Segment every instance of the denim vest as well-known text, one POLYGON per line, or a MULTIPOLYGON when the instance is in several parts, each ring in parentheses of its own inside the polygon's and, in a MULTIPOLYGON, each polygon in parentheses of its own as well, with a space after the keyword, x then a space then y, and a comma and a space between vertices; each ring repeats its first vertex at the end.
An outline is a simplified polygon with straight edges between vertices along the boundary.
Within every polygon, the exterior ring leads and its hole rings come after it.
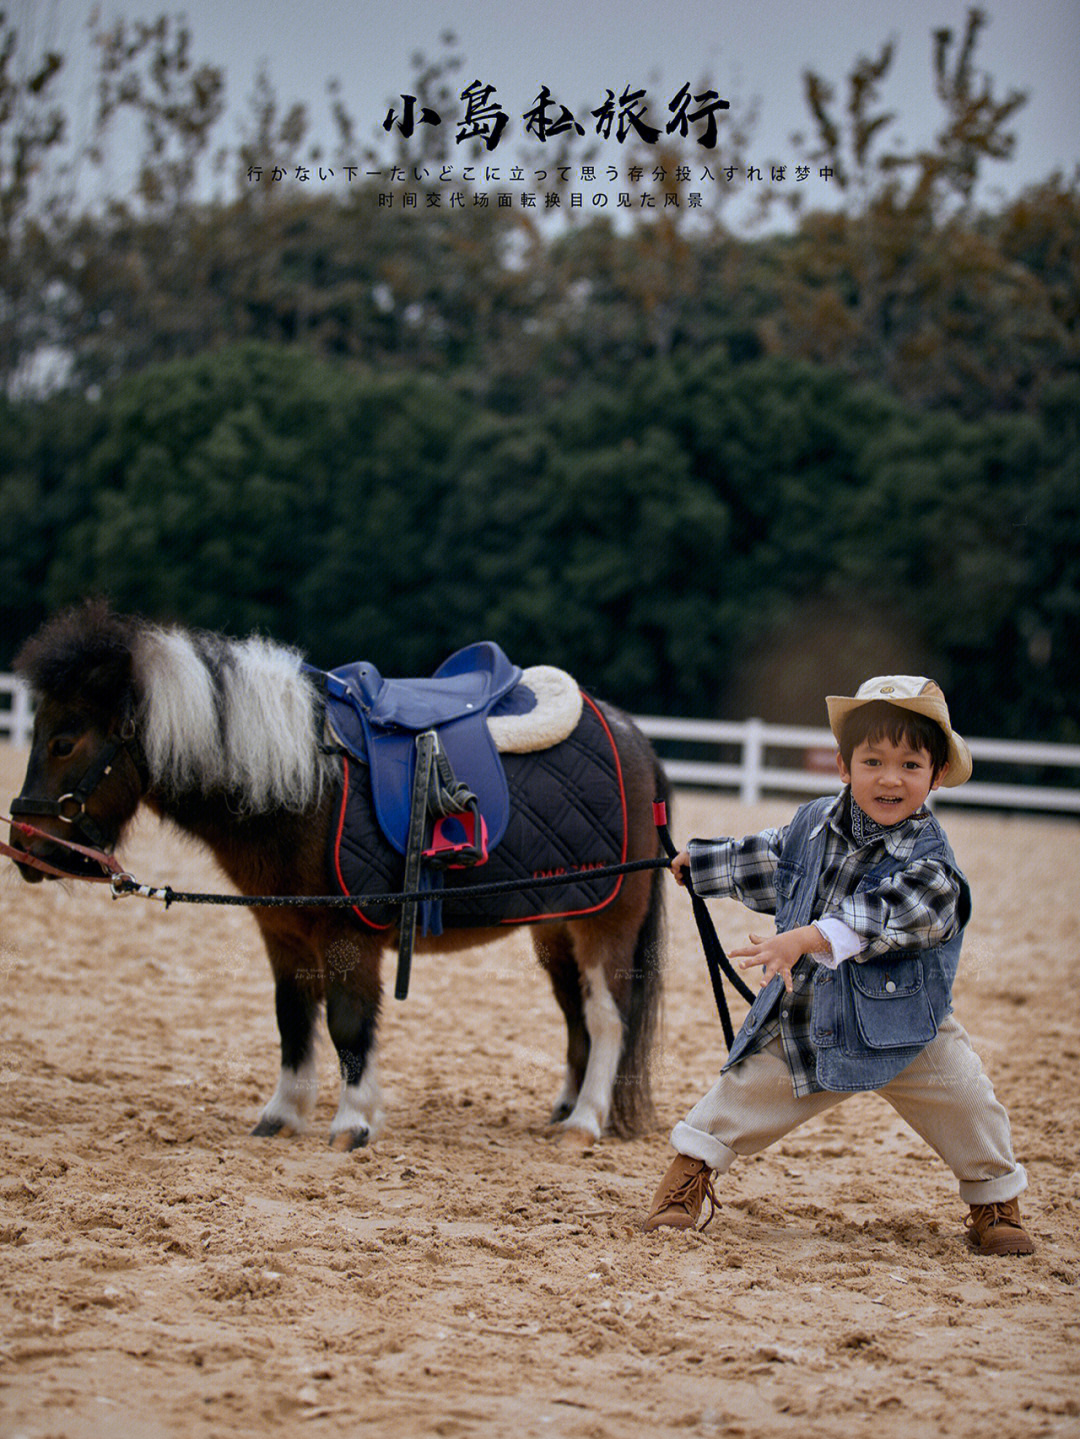
MULTIPOLYGON (((959 930, 948 942, 934 949, 896 951, 864 961, 845 960, 832 970, 818 964, 813 975, 811 1036, 816 1053, 818 1086, 829 1091, 874 1090, 891 1080, 913 1060, 936 1035, 940 1022, 951 1012, 951 989, 959 961, 963 931, 971 912, 970 890, 942 830, 933 816, 922 822, 910 860, 900 861, 887 853, 861 876, 856 890, 873 888, 911 863, 928 858, 942 859, 960 881, 959 930)), ((779 934, 812 922, 826 845, 826 827, 821 822, 835 799, 826 797, 800 807, 787 830, 775 877, 777 896, 776 929, 779 934)), ((724 1070, 741 1059, 764 1024, 773 1017, 784 992, 783 976, 776 975, 756 998, 732 1046, 724 1070)))

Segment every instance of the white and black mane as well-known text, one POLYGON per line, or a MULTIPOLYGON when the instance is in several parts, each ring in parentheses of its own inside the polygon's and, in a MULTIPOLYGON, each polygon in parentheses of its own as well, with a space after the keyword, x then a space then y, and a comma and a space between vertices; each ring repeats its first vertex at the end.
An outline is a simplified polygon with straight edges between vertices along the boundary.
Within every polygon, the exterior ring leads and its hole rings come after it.
POLYGON ((253 815, 282 811, 298 814, 312 809, 321 797, 328 762, 318 747, 319 705, 300 652, 256 635, 239 641, 209 632, 159 626, 134 617, 116 615, 102 602, 92 601, 72 612, 67 633, 61 637, 53 627, 48 646, 37 650, 32 640, 17 659, 17 667, 38 695, 97 697, 104 710, 114 712, 129 695, 151 787, 165 803, 188 795, 227 795, 235 813, 253 815))

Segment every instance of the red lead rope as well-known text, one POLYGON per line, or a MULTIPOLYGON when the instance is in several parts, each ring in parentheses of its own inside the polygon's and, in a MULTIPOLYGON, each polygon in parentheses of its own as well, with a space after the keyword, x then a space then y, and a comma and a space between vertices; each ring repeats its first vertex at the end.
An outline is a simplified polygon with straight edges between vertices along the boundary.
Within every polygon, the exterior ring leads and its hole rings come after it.
POLYGON ((115 857, 99 850, 50 835, 31 825, 0 815, 0 823, 8 824, 14 832, 30 838, 40 837, 100 864, 105 872, 100 875, 88 874, 76 874, 60 869, 33 855, 0 841, 0 853, 9 857, 19 864, 28 866, 60 878, 112 883, 115 878, 128 877, 115 857))

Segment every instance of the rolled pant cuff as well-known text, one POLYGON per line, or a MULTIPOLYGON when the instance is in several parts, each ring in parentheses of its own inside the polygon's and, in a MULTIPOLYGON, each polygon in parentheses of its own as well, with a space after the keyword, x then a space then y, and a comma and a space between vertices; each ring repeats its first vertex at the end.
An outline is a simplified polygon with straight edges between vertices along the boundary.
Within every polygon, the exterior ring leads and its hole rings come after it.
POLYGON ((978 1182, 960 1182, 959 1191, 961 1200, 970 1205, 1005 1203, 1019 1196, 1027 1187, 1027 1176, 1023 1166, 1017 1165, 1015 1169, 1007 1174, 991 1180, 978 1182))
POLYGON ((681 1120, 674 1128, 671 1135, 671 1143, 678 1152, 688 1157, 700 1159, 718 1173, 726 1172, 737 1156, 733 1150, 708 1133, 694 1128, 681 1120))

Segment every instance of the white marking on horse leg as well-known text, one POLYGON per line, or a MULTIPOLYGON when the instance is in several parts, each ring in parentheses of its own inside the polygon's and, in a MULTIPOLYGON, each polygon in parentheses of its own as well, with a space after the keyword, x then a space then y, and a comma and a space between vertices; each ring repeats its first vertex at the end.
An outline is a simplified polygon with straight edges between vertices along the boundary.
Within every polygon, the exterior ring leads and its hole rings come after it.
POLYGON ((334 1149, 349 1150, 363 1146, 375 1140, 381 1132, 385 1117, 374 1044, 369 1052, 361 1079, 354 1084, 342 1083, 338 1110, 331 1125, 330 1144, 334 1149))
POLYGON ((318 1084, 316 1059, 313 1054, 295 1070, 282 1066, 276 1091, 263 1110, 254 1132, 261 1135, 303 1133, 315 1106, 318 1084))
POLYGON ((618 1008, 605 979, 602 968, 598 965, 582 977, 584 1017, 590 1040, 589 1055, 583 1082, 572 1111, 563 1124, 564 1129, 597 1138, 602 1134, 610 1113, 614 1086, 623 1043, 623 1022, 618 1008))

